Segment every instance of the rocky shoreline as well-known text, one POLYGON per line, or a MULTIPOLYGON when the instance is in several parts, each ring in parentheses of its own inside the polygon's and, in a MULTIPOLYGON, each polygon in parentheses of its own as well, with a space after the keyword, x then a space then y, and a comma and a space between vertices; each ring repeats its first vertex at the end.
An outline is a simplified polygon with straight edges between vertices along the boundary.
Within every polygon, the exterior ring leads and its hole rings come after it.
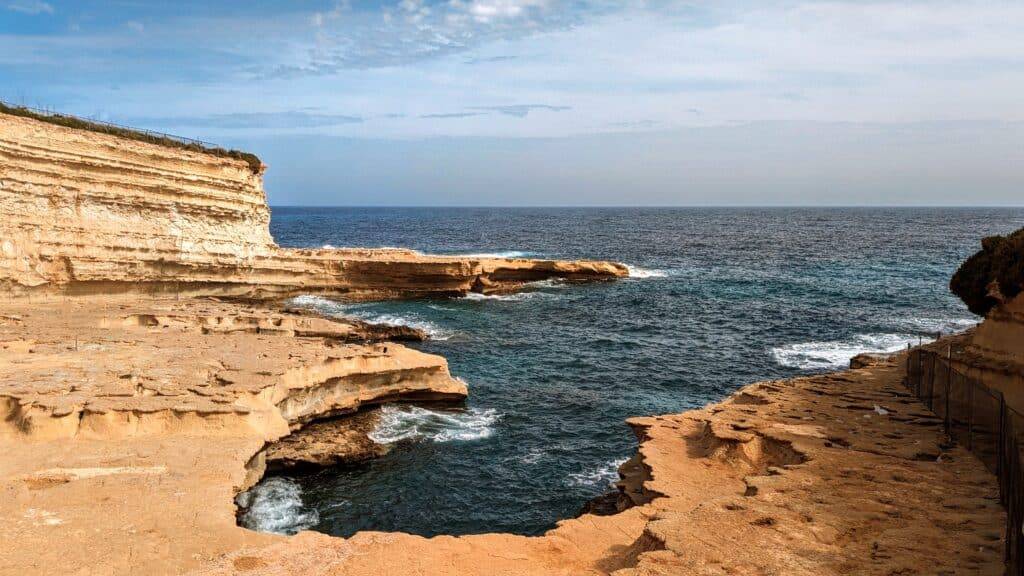
MULTIPOLYGON (((446 360, 393 342, 422 339, 422 332, 312 315, 268 303, 297 294, 327 295, 352 300, 445 296, 512 291, 537 280, 599 281, 627 276, 620 263, 434 256, 398 249, 285 249, 270 238, 262 175, 245 161, 0 115, 0 286, 7 298, 0 306, 0 509, 0 574, 332 574, 569 575, 1002 573, 1004 514, 995 480, 967 451, 944 441, 936 418, 904 389, 900 358, 865 358, 849 371, 753 384, 701 410, 629 420, 640 441, 637 455, 623 466, 619 491, 539 537, 498 534, 427 538, 399 533, 361 532, 346 540, 306 531, 292 537, 254 532, 237 526, 235 496, 255 484, 267 470, 362 460, 378 453, 367 437, 375 406, 393 401, 462 401, 469 390, 448 371, 446 360)), ((1018 346, 1020 302, 994 329, 982 327, 980 353, 1018 346)))
MULTIPOLYGON (((351 346, 322 335, 350 330, 344 322, 302 324, 312 318, 201 301, 150 303, 145 322, 137 322, 142 309, 123 305, 6 308, 0 330, 5 348, 1 396, 16 400, 19 415, 6 417, 0 484, 6 495, 0 511, 13 521, 0 528, 0 535, 9 545, 0 554, 0 572, 182 573, 455 574, 609 574, 752 573, 765 568, 788 574, 871 573, 927 566, 953 573, 1001 573, 1003 513, 994 480, 964 448, 945 445, 935 418, 903 389, 900 361, 866 359, 853 371, 749 385, 719 404, 681 414, 629 420, 641 441, 637 456, 624 466, 614 514, 564 520, 541 538, 496 534, 428 539, 404 534, 360 533, 347 540, 304 531, 293 538, 252 532, 236 525, 234 495, 254 483, 269 467, 331 462, 338 457, 335 432, 326 446, 308 415, 353 413, 360 405, 420 389, 424 396, 458 398, 466 390, 448 376, 442 359, 406 349, 395 343, 351 346), (182 380, 202 364, 187 353, 190 349, 215 365, 192 385, 182 380), (317 381, 357 383, 343 395, 312 384, 317 381), (277 330, 234 329, 256 315, 277 330), (68 555, 41 544, 57 538, 77 552, 68 555), (262 359, 252 366, 239 362, 234 349, 262 359), (301 373, 282 389, 266 380, 301 373), (294 335, 314 326, 318 337, 294 335), (168 352, 147 362, 142 353, 168 352), (389 377, 377 381, 370 367, 389 377)), ((349 455, 373 456, 357 438, 349 455)), ((373 413, 363 412, 362 435, 373 413)))

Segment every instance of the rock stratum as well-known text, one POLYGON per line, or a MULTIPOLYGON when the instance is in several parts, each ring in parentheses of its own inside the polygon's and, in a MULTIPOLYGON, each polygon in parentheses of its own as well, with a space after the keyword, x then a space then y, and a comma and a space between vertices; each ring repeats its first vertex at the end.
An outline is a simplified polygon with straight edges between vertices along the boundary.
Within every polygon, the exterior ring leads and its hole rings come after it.
POLYGON ((13 296, 145 294, 248 296, 266 298, 310 293, 340 295, 353 299, 403 298, 514 290, 526 282, 555 278, 571 280, 610 279, 629 275, 624 265, 606 262, 432 256, 402 249, 288 249, 277 246, 269 232, 270 213, 262 185, 262 171, 254 171, 247 161, 127 139, 0 113, 0 279, 0 290, 13 296))

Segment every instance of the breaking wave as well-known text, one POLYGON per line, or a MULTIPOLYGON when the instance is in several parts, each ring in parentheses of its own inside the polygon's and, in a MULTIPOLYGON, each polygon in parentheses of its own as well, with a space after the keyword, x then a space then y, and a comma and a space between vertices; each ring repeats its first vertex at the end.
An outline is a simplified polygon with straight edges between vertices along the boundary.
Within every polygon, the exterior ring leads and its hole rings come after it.
POLYGON ((922 334, 934 335, 935 334, 951 334, 960 332, 976 326, 980 319, 976 318, 950 318, 928 317, 920 317, 918 318, 910 318, 901 320, 895 323, 900 328, 922 334))
POLYGON ((460 298, 464 300, 477 301, 500 301, 513 302, 529 300, 537 298, 560 298, 560 295, 551 291, 554 290, 560 290, 568 286, 564 281, 557 279, 550 279, 526 283, 525 290, 517 292, 504 294, 486 294, 470 292, 460 298))
POLYGON ((388 444, 406 440, 424 439, 439 442, 476 440, 489 437, 493 432, 493 426, 503 417, 496 410, 472 408, 462 412, 439 412, 416 406, 401 406, 388 404, 382 408, 378 424, 369 435, 370 439, 380 444, 388 444))
POLYGON ((506 294, 486 294, 471 292, 465 295, 460 299, 472 301, 499 301, 512 302, 528 300, 536 297, 541 293, 535 292, 521 292, 506 294))
POLYGON ((444 254, 444 256, 448 256, 474 258, 501 258, 512 259, 529 257, 535 254, 531 252, 523 251, 510 250, 508 251, 503 251, 476 253, 452 254, 444 254))
POLYGON ((671 275, 671 271, 664 269, 649 269, 630 265, 626 265, 629 272, 629 278, 638 279, 663 278, 667 277, 671 275))
POLYGON ((792 344, 771 349, 771 355, 778 364, 786 367, 802 369, 818 369, 841 368, 848 366, 849 360, 860 353, 875 353, 894 352, 904 348, 909 344, 916 344, 920 337, 902 334, 861 334, 845 340, 811 342, 792 344))
POLYGON ((619 480, 618 469, 628 460, 625 458, 608 462, 596 468, 591 469, 569 474, 566 479, 566 484, 571 487, 581 487, 606 488, 614 486, 614 483, 619 480))
POLYGON ((319 515, 317 511, 304 509, 299 486, 292 479, 285 477, 268 477, 249 490, 241 493, 236 498, 236 503, 244 510, 239 517, 241 525, 251 530, 291 535, 319 524, 319 515))
POLYGON ((383 313, 376 312, 365 305, 343 303, 319 296, 311 295, 302 295, 290 299, 287 304, 298 307, 312 308, 327 316, 355 318, 370 323, 391 326, 405 326, 421 330, 434 340, 449 340, 455 333, 413 315, 404 316, 399 314, 383 313))
POLYGON ((370 323, 392 326, 405 326, 422 330, 433 340, 448 340, 455 334, 451 331, 443 329, 432 323, 424 320, 406 318, 402 316, 389 314, 363 314, 355 313, 351 315, 370 323))

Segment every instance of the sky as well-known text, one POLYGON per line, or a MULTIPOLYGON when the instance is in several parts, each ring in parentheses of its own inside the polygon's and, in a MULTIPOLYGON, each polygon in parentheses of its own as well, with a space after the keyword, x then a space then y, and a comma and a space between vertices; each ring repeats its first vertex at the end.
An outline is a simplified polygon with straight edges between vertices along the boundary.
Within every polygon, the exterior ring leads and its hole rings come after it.
POLYGON ((257 153, 268 166, 266 188, 272 205, 575 205, 1023 205, 1024 195, 1024 1, 708 1, 403 0, 395 2, 304 0, 146 2, 142 0, 0 0, 0 99, 193 138, 257 153))

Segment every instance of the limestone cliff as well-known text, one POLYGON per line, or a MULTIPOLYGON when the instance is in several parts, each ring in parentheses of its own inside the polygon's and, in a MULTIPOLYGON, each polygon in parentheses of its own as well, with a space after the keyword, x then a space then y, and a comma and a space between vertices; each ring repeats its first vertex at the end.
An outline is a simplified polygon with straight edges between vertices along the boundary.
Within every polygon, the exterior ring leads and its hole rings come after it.
POLYGON ((958 344, 946 348, 953 362, 960 371, 1003 393, 1008 404, 1018 411, 1024 413, 1024 291, 1024 228, 1006 236, 993 236, 984 239, 980 250, 963 263, 951 280, 950 287, 974 312, 985 316, 984 321, 958 344))
POLYGON ((605 262, 567 262, 428 256, 407 250, 293 250, 277 247, 269 232, 269 212, 262 185, 262 174, 245 161, 51 124, 0 113, 0 290, 13 295, 124 293, 155 293, 281 296, 305 292, 343 294, 355 298, 392 298, 509 290, 526 282, 554 277, 585 280, 626 276, 624 266, 605 262))

